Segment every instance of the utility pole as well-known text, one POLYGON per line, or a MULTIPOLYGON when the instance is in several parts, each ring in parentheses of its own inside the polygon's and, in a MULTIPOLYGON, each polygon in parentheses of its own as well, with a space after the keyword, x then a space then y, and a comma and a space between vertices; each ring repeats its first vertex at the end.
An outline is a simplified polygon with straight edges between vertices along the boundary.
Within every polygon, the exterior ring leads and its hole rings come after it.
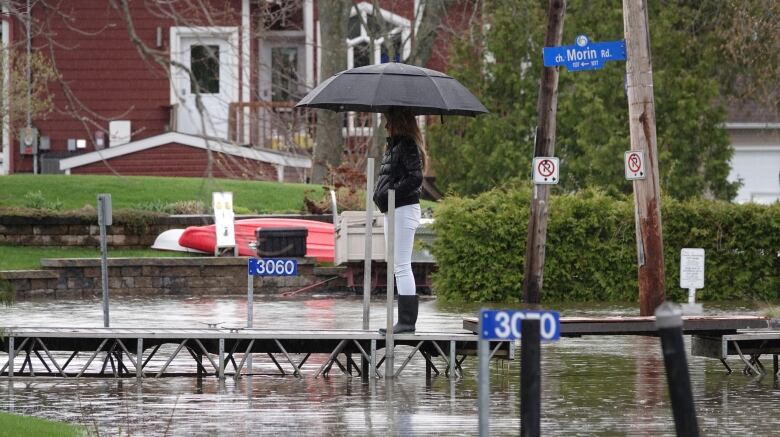
POLYGON ((634 180, 636 235, 637 244, 640 311, 640 316, 652 316, 656 308, 663 302, 665 295, 665 274, 663 248, 657 144, 649 28, 647 12, 647 0, 623 0, 623 10, 627 60, 626 65, 626 85, 628 101, 631 150, 644 152, 646 159, 646 179, 634 180))
MULTIPOLYGON (((531 204, 524 268, 523 293, 523 302, 535 304, 539 303, 542 289, 548 215, 549 185, 538 185, 534 184, 534 194, 531 204)), ((536 133, 534 153, 534 157, 550 157, 554 155, 559 67, 543 67, 538 102, 538 111, 539 117, 536 133)), ((565 0, 549 0, 547 26, 544 47, 561 46, 566 4, 565 0)))

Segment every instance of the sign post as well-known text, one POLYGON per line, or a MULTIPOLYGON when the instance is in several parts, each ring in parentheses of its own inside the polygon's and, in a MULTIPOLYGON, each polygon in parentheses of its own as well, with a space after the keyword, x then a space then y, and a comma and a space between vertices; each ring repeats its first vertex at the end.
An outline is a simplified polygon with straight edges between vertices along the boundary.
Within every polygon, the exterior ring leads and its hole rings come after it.
POLYGON ((704 288, 705 258, 705 252, 703 248, 681 248, 680 269, 680 287, 689 291, 687 304, 682 305, 684 314, 700 314, 704 311, 702 305, 695 302, 695 298, 696 290, 704 288))
POLYGON ((488 310, 484 309, 480 312, 479 323, 479 334, 480 338, 478 346, 479 366, 478 382, 479 432, 481 437, 489 436, 489 367, 490 341, 513 341, 521 338, 525 328, 531 327, 526 334, 532 338, 523 339, 521 354, 521 399, 525 401, 521 405, 521 431, 523 435, 539 435, 533 431, 539 431, 540 411, 541 379, 539 341, 555 341, 560 339, 560 316, 557 311, 539 310, 518 311, 512 310, 488 310))
POLYGON ((107 234, 106 227, 112 225, 112 203, 110 194, 103 193, 97 195, 98 205, 98 222, 100 230, 101 266, 102 294, 103 294, 103 311, 104 327, 109 327, 110 323, 109 310, 108 268, 107 263, 107 234))
MULTIPOLYGON (((529 221, 526 244, 523 286, 523 301, 527 303, 540 303, 543 280, 548 214, 548 203, 550 186, 534 184, 534 195, 530 205, 529 221)), ((559 72, 558 68, 546 66, 542 68, 537 105, 538 122, 536 128, 534 144, 534 157, 546 157, 553 156, 555 151, 556 118, 557 110, 557 95, 559 72)), ((557 46, 561 44, 566 6, 566 0, 549 0, 547 18, 544 46, 557 46)))

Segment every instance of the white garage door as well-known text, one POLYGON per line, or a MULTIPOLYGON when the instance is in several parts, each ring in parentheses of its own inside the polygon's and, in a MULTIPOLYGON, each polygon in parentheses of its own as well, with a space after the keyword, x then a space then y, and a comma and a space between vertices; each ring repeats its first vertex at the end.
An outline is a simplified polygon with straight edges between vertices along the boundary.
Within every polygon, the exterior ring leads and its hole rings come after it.
POLYGON ((735 200, 741 202, 771 203, 780 200, 780 148, 770 147, 757 147, 753 148, 736 148, 732 160, 732 167, 729 177, 730 181, 742 180, 742 185, 735 200))

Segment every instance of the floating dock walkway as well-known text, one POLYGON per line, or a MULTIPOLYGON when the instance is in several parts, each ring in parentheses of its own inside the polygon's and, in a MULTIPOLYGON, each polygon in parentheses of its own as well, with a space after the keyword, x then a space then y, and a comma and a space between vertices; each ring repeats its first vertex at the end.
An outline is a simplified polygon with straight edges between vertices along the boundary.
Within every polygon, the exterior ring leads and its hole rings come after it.
MULTIPOLYGON (((383 378, 384 356, 379 357, 377 351, 385 349, 385 337, 374 331, 352 330, 278 330, 218 327, 203 329, 58 328, 14 327, 1 329, 0 346, 0 377, 138 377, 196 376, 239 377, 256 371, 251 361, 269 358, 270 362, 264 363, 282 375, 292 374, 297 377, 328 375, 334 365, 344 374, 366 378, 383 378)), ((769 329, 769 319, 754 316, 714 317, 683 317, 683 333, 693 336, 692 355, 719 359, 730 373, 727 357, 737 355, 744 364, 743 373, 762 374, 767 371, 760 360, 762 355, 773 355, 774 373, 778 374, 778 356, 780 352, 780 329, 769 329)), ((395 346, 408 346, 395 352, 395 357, 406 356, 393 370, 393 377, 399 376, 416 355, 425 361, 427 377, 442 374, 449 377, 462 377, 464 360, 478 353, 477 318, 464 318, 463 325, 468 332, 421 332, 393 336, 395 346)), ((656 335, 655 317, 562 317, 561 322, 561 337, 576 337, 587 335, 656 335)), ((508 341, 491 342, 491 359, 514 359, 515 343, 508 341)))
MULTIPOLYGON (((733 372, 727 361, 729 356, 738 356, 744 365, 743 373, 758 375, 768 373, 760 360, 762 355, 772 355, 774 375, 779 375, 778 360, 780 353, 780 327, 770 329, 770 321, 767 317, 751 316, 683 316, 683 333, 692 336, 691 355, 719 359, 729 373, 733 372)), ((560 319, 562 337, 577 337, 585 335, 656 335, 655 317, 564 317, 560 319)), ((463 318, 463 328, 476 334, 478 330, 478 319, 474 317, 463 318)))
MULTIPOLYGON (((328 355, 313 374, 314 378, 328 374, 334 364, 345 374, 366 377, 384 377, 382 365, 384 357, 377 359, 377 350, 384 348, 385 337, 374 331, 350 330, 271 330, 240 328, 174 329, 78 328, 15 328, 3 328, 0 346, 7 354, 5 362, 0 358, 0 376, 11 377, 51 376, 56 377, 113 377, 216 376, 223 379, 226 375, 239 376, 247 372, 246 363, 254 358, 269 358, 279 373, 303 377, 305 364, 313 354, 328 355)), ((467 357, 476 355, 478 336, 472 333, 452 333, 418 332, 414 334, 400 334, 394 336, 396 346, 408 346, 412 348, 400 366, 396 366, 393 376, 399 376, 416 354, 425 359, 427 375, 440 374, 439 365, 446 376, 462 376, 461 364, 467 357)), ((508 342, 495 342, 493 352, 493 358, 511 358, 515 349, 508 342)), ((408 353, 404 350, 395 353, 408 353)))

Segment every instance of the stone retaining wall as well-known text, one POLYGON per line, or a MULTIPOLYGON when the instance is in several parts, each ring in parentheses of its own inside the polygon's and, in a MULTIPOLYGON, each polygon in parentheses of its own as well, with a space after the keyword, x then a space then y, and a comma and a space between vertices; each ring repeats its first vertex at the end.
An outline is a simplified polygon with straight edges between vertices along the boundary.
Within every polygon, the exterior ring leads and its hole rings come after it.
MULTIPOLYGON (((109 259, 109 291, 111 296, 176 295, 245 295, 247 291, 247 257, 190 257, 186 258, 121 258, 109 259)), ((0 276, 10 282, 18 298, 46 296, 60 298, 98 297, 102 295, 100 259, 42 259, 42 270, 0 271, 0 276)), ((272 295, 300 289, 326 279, 316 274, 314 260, 298 258, 298 276, 284 277, 254 277, 254 293, 258 295, 272 295)), ((328 284, 332 290, 337 281, 328 284)), ((327 271, 328 276, 336 273, 327 271)))
MULTIPOLYGON (((6 215, 0 215, 0 245, 35 246, 66 246, 99 247, 99 229, 96 217, 92 218, 61 216, 49 216, 33 217, 6 215)), ((213 224, 213 217, 206 215, 181 215, 179 216, 168 216, 154 217, 145 221, 143 232, 139 232, 138 225, 123 223, 115 217, 113 226, 107 227, 107 239, 109 247, 120 248, 149 248, 159 234, 170 229, 183 229, 189 226, 199 226, 213 224)), ((236 219, 268 217, 285 218, 294 218, 332 222, 332 217, 328 215, 275 215, 273 216, 237 216, 236 219)))

